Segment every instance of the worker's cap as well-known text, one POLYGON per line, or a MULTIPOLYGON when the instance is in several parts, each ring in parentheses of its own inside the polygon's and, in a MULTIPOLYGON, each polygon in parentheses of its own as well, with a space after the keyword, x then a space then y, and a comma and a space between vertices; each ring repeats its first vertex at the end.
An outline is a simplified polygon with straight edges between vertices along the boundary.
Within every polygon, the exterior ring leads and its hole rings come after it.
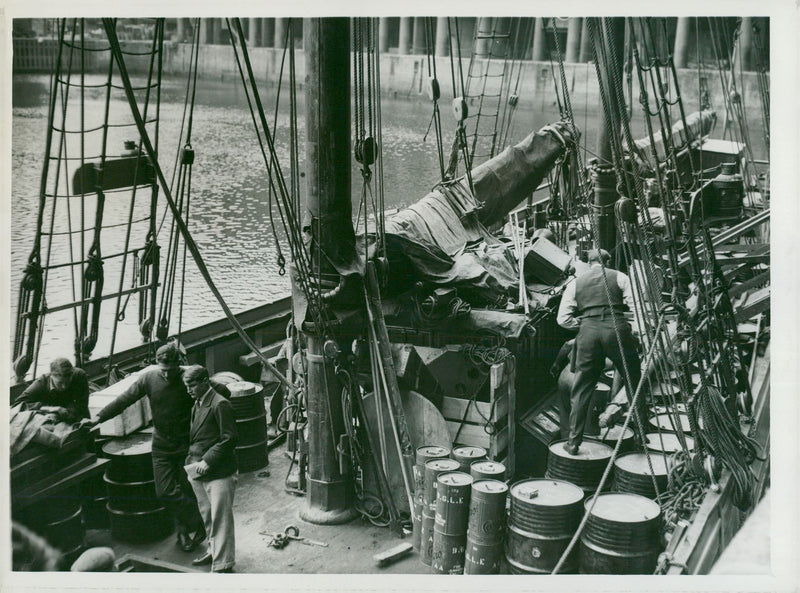
POLYGON ((194 384, 198 384, 208 379, 209 375, 207 369, 200 365, 191 365, 184 370, 183 379, 185 383, 194 384))
POLYGON ((51 373, 61 376, 70 376, 73 372, 74 369, 72 363, 66 358, 61 357, 55 359, 51 362, 50 367, 51 373))
POLYGON ((609 252, 604 249, 593 249, 588 252, 587 257, 589 262, 601 262, 606 263, 610 262, 611 258, 609 252))
POLYGON ((156 353, 156 361, 159 363, 177 363, 180 359, 180 351, 174 342, 170 342, 157 349, 156 353))

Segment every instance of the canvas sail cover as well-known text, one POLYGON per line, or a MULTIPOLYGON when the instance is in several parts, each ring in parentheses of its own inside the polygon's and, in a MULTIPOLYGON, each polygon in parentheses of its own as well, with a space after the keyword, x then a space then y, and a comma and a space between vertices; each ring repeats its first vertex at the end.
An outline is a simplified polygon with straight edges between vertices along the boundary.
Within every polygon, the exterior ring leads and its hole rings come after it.
POLYGON ((502 302, 504 297, 517 291, 519 274, 517 261, 508 244, 492 234, 487 228, 505 220, 508 214, 535 190, 565 150, 563 142, 549 125, 538 132, 533 132, 518 144, 472 170, 475 195, 470 192, 467 181, 463 178, 447 184, 441 184, 415 204, 399 212, 386 220, 386 240, 389 265, 389 291, 396 293, 409 289, 417 280, 440 286, 455 286, 462 297, 476 304, 486 305, 502 302))

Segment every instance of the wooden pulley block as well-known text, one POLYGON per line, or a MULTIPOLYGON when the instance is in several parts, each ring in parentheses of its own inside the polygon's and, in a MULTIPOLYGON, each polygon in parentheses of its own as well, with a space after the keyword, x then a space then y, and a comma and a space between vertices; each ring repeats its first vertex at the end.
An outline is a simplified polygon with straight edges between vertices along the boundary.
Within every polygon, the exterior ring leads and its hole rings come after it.
POLYGON ((635 223, 637 219, 637 211, 635 202, 631 199, 627 197, 622 197, 615 203, 616 212, 619 219, 627 223, 635 223))
POLYGON ((452 107, 453 113, 457 121, 462 122, 468 117, 468 106, 465 99, 462 97, 456 97, 452 103, 452 107))
POLYGON ((356 142, 355 151, 355 157, 357 161, 363 165, 368 166, 374 164, 377 151, 377 143, 373 137, 370 136, 356 142))
POLYGON ((437 79, 433 77, 428 77, 428 84, 426 89, 429 100, 436 101, 440 98, 440 87, 437 79))

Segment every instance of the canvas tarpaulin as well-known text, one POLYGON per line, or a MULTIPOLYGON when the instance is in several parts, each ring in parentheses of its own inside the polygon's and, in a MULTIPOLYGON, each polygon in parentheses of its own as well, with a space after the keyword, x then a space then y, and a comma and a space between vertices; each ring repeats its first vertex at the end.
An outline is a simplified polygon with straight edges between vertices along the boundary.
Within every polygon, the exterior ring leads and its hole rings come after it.
POLYGON ((518 266, 511 247, 488 231, 487 227, 505 219, 509 212, 534 191, 564 151, 564 145, 556 136, 545 128, 526 137, 523 141, 473 170, 474 197, 464 179, 439 186, 416 203, 386 220, 386 240, 389 263, 390 285, 395 293, 408 289, 418 280, 441 286, 455 286, 463 297, 477 304, 497 303, 518 290, 518 266))

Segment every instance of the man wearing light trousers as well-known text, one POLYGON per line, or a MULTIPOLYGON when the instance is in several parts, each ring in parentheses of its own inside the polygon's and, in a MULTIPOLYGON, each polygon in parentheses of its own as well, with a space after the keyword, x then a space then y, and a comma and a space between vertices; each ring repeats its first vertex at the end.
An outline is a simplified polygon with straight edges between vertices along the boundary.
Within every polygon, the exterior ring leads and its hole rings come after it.
POLYGON ((189 452, 186 461, 190 483, 195 493, 208 537, 207 551, 192 562, 196 565, 211 563, 211 572, 232 572, 235 561, 235 544, 233 506, 237 469, 235 450, 237 436, 234 412, 231 404, 211 387, 207 370, 200 365, 192 365, 185 370, 183 377, 187 390, 195 401, 192 411, 189 452))

